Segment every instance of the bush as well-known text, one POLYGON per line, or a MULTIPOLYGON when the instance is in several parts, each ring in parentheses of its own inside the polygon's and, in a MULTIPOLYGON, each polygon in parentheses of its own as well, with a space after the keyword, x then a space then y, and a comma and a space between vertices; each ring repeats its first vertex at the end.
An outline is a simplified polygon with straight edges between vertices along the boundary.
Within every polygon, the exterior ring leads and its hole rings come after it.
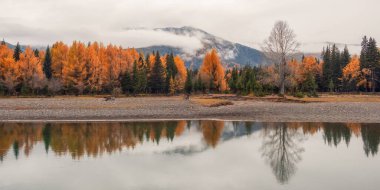
POLYGON ((30 95, 31 91, 31 89, 25 85, 22 85, 20 90, 20 94, 23 96, 30 95))
POLYGON ((309 93, 306 95, 309 97, 318 97, 318 94, 314 91, 309 93))
POLYGON ((294 96, 295 97, 300 98, 304 98, 304 93, 299 91, 295 93, 294 96))

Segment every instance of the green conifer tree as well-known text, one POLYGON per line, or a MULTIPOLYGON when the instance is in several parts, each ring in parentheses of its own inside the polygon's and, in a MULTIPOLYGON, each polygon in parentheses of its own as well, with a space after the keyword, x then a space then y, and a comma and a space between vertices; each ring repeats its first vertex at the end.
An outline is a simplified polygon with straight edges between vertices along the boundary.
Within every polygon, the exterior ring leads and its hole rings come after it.
POLYGON ((185 90, 186 94, 191 94, 193 90, 192 74, 192 71, 191 70, 187 70, 187 75, 185 83, 185 90))
POLYGON ((19 61, 20 57, 21 52, 22 54, 21 48, 19 43, 18 42, 14 50, 14 54, 13 57, 15 61, 19 61))
POLYGON ((153 93, 160 93, 164 92, 165 88, 165 83, 166 79, 165 75, 165 71, 161 61, 160 55, 157 51, 156 53, 155 60, 154 66, 153 66, 150 78, 150 86, 153 93))
POLYGON ((51 52, 49 46, 48 46, 46 50, 46 52, 43 64, 43 71, 47 79, 51 79, 52 75, 52 70, 51 66, 52 62, 51 52))
POLYGON ((137 93, 139 93, 139 75, 138 77, 139 73, 138 75, 137 63, 138 62, 134 61, 133 65, 132 76, 132 80, 131 78, 132 84, 132 90, 134 94, 137 93))

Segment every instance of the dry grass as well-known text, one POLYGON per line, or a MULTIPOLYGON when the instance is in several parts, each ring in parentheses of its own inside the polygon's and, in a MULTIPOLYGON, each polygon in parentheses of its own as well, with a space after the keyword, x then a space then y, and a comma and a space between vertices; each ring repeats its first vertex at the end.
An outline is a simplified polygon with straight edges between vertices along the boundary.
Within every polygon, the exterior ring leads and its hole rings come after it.
POLYGON ((298 98, 289 96, 285 98, 292 100, 298 100, 308 102, 380 102, 380 96, 378 95, 323 95, 319 97, 312 97, 298 98))
POLYGON ((229 105, 233 105, 234 104, 230 101, 221 99, 213 98, 192 98, 191 101, 197 104, 207 107, 216 107, 229 105))

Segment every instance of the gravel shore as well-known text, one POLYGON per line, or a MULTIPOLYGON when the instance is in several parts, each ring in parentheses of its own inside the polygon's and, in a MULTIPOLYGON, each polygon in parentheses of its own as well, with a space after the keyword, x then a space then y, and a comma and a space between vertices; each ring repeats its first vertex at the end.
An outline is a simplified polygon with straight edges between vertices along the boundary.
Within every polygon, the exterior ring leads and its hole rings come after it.
POLYGON ((301 103, 275 102, 255 100, 234 100, 232 105, 216 107, 206 107, 193 102, 184 100, 182 97, 142 97, 118 98, 113 101, 106 101, 102 98, 84 97, 58 97, 54 98, 8 98, 0 99, 0 121, 13 121, 17 120, 24 121, 69 120, 147 120, 170 119, 212 119, 235 120, 245 120, 275 122, 350 122, 373 123, 380 123, 380 103, 368 102, 344 102, 322 103, 301 103))

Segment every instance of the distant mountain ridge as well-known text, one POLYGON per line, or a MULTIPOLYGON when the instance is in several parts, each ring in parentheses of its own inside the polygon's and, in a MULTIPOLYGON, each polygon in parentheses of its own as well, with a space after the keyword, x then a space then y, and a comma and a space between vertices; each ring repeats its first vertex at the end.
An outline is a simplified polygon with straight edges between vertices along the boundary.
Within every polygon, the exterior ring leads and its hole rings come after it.
MULTIPOLYGON (((20 44, 21 51, 25 51, 26 48, 29 47, 33 49, 41 50, 45 50, 46 48, 47 47, 39 46, 34 46, 22 45, 20 44)), ((5 41, 6 46, 11 49, 15 49, 16 47, 16 45, 14 44, 9 43, 5 41)))
POLYGON ((209 51, 214 48, 218 51, 224 65, 229 67, 235 65, 245 65, 256 66, 267 62, 263 53, 253 48, 245 46, 241 44, 228 41, 221 38, 208 33, 207 32, 197 28, 186 26, 185 27, 175 28, 177 27, 156 28, 155 31, 162 31, 171 33, 176 35, 194 37, 200 40, 202 47, 196 50, 195 54, 186 53, 183 49, 179 48, 180 44, 176 47, 172 46, 162 45, 153 46, 141 48, 136 48, 140 51, 147 52, 159 51, 161 54, 172 53, 180 55, 185 61, 187 67, 193 67, 198 68, 202 63, 205 54, 209 51))
MULTIPOLYGON (((222 62, 225 66, 230 67, 237 65, 243 66, 245 65, 256 66, 262 64, 266 64, 267 61, 263 53, 255 49, 241 44, 228 41, 197 28, 186 26, 185 27, 175 28, 177 27, 156 28, 155 31, 161 31, 171 33, 175 35, 181 36, 185 36, 197 38, 201 43, 203 47, 196 49, 195 53, 190 54, 182 49, 180 44, 177 46, 159 45, 140 48, 136 48, 137 50, 145 53, 149 53, 154 51, 158 51, 162 54, 167 54, 172 53, 176 55, 180 55, 184 60, 188 68, 193 67, 194 69, 199 68, 203 61, 205 54, 214 48, 217 50, 221 58, 222 62)), ((34 49, 44 50, 47 47, 39 46, 31 47, 34 49)), ((7 46, 12 49, 14 49, 15 45, 6 42, 7 46)), ((21 44, 21 50, 24 51, 27 46, 21 44)))

